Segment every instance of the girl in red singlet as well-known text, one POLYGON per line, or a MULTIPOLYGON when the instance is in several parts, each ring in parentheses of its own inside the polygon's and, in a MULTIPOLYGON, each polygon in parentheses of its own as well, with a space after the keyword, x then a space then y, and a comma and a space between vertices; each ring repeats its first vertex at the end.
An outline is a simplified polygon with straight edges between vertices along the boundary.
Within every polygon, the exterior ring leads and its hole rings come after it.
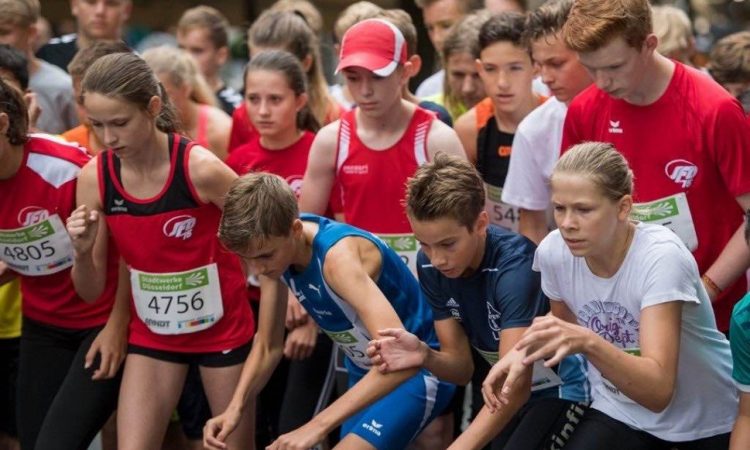
MULTIPOLYGON (((212 153, 176 133, 176 117, 164 88, 143 59, 133 54, 113 54, 99 59, 88 70, 82 84, 82 103, 95 132, 108 149, 84 167, 80 175, 77 196, 79 205, 67 224, 76 250, 72 280, 83 297, 94 296, 104 283, 100 260, 90 251, 94 242, 109 232, 129 269, 132 294, 129 346, 118 408, 118 449, 159 448, 171 414, 176 404, 190 363, 198 365, 211 408, 216 412, 226 409, 239 376, 255 328, 246 293, 245 280, 239 260, 221 247, 216 237, 224 196, 236 175, 212 153)), ((252 448, 253 412, 242 417, 238 425, 242 430, 229 446, 239 449, 252 448)))

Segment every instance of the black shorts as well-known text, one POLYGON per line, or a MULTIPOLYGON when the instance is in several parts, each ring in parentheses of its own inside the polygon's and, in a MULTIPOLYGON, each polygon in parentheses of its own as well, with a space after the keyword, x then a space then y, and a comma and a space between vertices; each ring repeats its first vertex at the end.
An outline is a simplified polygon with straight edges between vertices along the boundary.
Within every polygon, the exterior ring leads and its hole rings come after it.
POLYGON ((16 392, 19 357, 20 338, 10 338, 6 339, 0 339, 0 433, 4 433, 13 437, 17 436, 16 415, 16 392))
POLYGON ((727 433, 688 442, 667 442, 641 430, 634 429, 624 423, 612 418, 598 410, 591 408, 586 413, 565 447, 566 450, 597 450, 603 447, 602 443, 606 443, 606 450, 629 450, 633 449, 644 450, 726 450, 729 446, 730 433, 727 433))
POLYGON ((244 363, 251 349, 251 340, 249 342, 239 347, 226 351, 202 353, 176 352, 153 349, 135 345, 128 345, 128 354, 138 354, 159 360, 173 363, 217 368, 222 367, 227 367, 244 363))

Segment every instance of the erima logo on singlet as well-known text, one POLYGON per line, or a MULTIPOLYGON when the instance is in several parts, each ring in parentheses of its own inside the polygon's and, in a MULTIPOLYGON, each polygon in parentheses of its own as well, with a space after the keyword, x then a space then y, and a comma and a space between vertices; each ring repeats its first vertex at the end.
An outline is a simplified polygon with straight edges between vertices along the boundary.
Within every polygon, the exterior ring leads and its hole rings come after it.
POLYGON ((369 167, 366 163, 361 165, 343 165, 342 170, 345 174, 354 175, 367 175, 369 171, 369 167))
POLYGON ((164 234, 168 237, 180 238, 186 240, 192 236, 192 232, 197 222, 196 218, 186 215, 174 217, 165 223, 163 230, 164 234))
POLYGON ((49 212, 45 209, 41 207, 35 206, 29 206, 22 209, 19 213, 17 218, 18 222, 21 226, 29 226, 41 222, 45 220, 49 217, 49 212))
POLYGON ((686 189, 691 186, 698 172, 698 167, 694 164, 686 160, 680 159, 670 161, 670 162, 665 165, 665 174, 676 183, 686 189))
POLYGON ((126 206, 125 205, 124 207, 125 203, 124 199, 115 199, 114 198, 112 207, 109 209, 113 212, 121 212, 126 213, 128 210, 126 206))
POLYGON ((623 130, 620 126, 620 121, 617 121, 609 120, 610 128, 609 127, 609 132, 615 134, 622 134, 623 130))

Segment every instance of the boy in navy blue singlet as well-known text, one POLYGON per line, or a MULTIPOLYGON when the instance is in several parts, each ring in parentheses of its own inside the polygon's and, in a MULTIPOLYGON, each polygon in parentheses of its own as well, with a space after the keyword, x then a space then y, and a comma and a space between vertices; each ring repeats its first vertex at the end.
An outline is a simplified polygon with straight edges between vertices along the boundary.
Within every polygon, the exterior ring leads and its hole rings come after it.
POLYGON ((421 294, 418 283, 401 258, 382 241, 371 233, 315 215, 299 214, 295 195, 284 179, 271 174, 255 173, 244 176, 234 183, 227 196, 219 234, 224 246, 240 255, 261 283, 261 302, 258 331, 230 405, 224 413, 210 420, 204 430, 204 444, 209 448, 225 448, 223 441, 233 429, 248 399, 253 397, 263 386, 281 357, 287 297, 290 290, 317 323, 345 353, 350 389, 334 403, 300 428, 281 436, 269 448, 309 448, 320 442, 336 426, 341 425, 342 447, 362 449, 403 449, 449 402, 455 386, 440 381, 427 370, 416 368, 384 374, 372 369, 366 351, 369 340, 380 337, 376 330, 387 328, 404 328, 432 347, 438 348, 431 310, 421 294))
MULTIPOLYGON (((458 384, 464 384, 470 380, 474 369, 470 346, 484 358, 477 363, 491 365, 514 346, 535 317, 546 313, 549 309, 548 300, 541 291, 539 274, 531 269, 536 246, 525 237, 489 223, 484 207, 485 195, 482 179, 471 163, 441 154, 434 161, 422 166, 408 183, 406 207, 409 220, 421 247, 417 257, 417 267, 421 288, 433 311, 440 350, 436 350, 406 330, 400 329, 379 330, 380 339, 372 341, 367 352, 383 374, 415 367, 426 369, 440 378, 458 384)), ((537 364, 523 380, 526 387, 518 390, 508 406, 495 413, 483 408, 469 427, 453 444, 454 449, 480 448, 492 440, 492 448, 515 449, 544 449, 562 447, 584 412, 589 399, 588 387, 585 383, 585 360, 578 355, 573 355, 551 370, 537 364)))

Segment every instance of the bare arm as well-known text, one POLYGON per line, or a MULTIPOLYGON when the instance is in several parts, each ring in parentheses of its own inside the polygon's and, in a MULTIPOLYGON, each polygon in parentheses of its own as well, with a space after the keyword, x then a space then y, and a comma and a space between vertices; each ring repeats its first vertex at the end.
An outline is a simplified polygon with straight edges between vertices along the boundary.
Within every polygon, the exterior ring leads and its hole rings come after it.
POLYGON ((464 160, 466 156, 463 145, 455 131, 439 120, 433 120, 427 139, 427 152, 430 159, 434 159, 435 155, 440 152, 459 157, 464 160))
POLYGON ((367 352, 373 363, 383 374, 411 368, 425 368, 439 378, 457 384, 465 385, 470 381, 474 369, 470 346, 466 335, 462 327, 452 318, 435 321, 435 329, 440 345, 440 350, 433 349, 414 335, 403 329, 387 329, 379 331, 380 339, 371 341, 367 352))
POLYGON ((309 153, 308 163, 304 177, 299 202, 300 211, 323 215, 327 209, 330 195, 336 176, 336 157, 339 120, 320 130, 315 137, 309 153))
MULTIPOLYGON (((527 367, 523 374, 518 380, 514 389, 507 398, 507 403, 497 411, 491 412, 487 405, 483 406, 479 413, 469 426, 456 440, 450 448, 458 450, 463 449, 478 449, 483 447, 506 426, 512 417, 526 402, 530 395, 532 372, 532 367, 527 367)), ((511 352, 520 339, 527 328, 512 328, 502 330, 500 334, 500 344, 499 353, 501 358, 511 352)))
POLYGON ((97 158, 89 161, 79 174, 76 194, 78 207, 67 220, 66 227, 70 235, 74 249, 74 263, 71 271, 71 275, 77 294, 87 302, 93 302, 103 293, 107 280, 107 258, 108 236, 100 199, 97 172, 97 158))
MULTIPOLYGON (((728 242, 719 256, 705 272, 708 277, 715 282, 720 289, 724 289, 732 285, 739 277, 743 275, 750 265, 750 248, 747 244, 744 237, 744 224, 743 222, 728 242)), ((736 199, 744 212, 750 209, 750 193, 736 197, 736 199)), ((715 290, 708 286, 705 287, 712 300, 715 300, 718 294, 715 290)))
POLYGON ((225 197, 231 185, 237 178, 235 172, 220 160, 215 154, 201 146, 195 146, 190 150, 189 161, 189 167, 190 175, 199 196, 202 201, 212 203, 223 210, 225 197))
POLYGON ((264 276, 260 276, 261 292, 261 302, 257 330, 250 353, 244 364, 238 383, 228 407, 223 413, 209 420, 204 427, 204 447, 212 449, 220 449, 225 448, 224 440, 232 432, 239 422, 249 398, 254 398, 267 382, 282 357, 284 333, 284 324, 288 291, 287 287, 279 280, 270 279, 264 276))
MULTIPOLYGON (((640 331, 640 356, 632 355, 613 345, 589 329, 551 315, 537 318, 517 346, 518 350, 536 349, 523 361, 527 364, 551 356, 544 364, 548 367, 559 363, 564 356, 576 353, 583 353, 605 378, 632 400, 654 412, 660 412, 670 403, 675 387, 679 349, 683 301, 673 301, 644 308, 641 312, 640 331)), ((568 308, 562 305, 568 311, 563 315, 572 315, 568 308)))
POLYGON ((468 160, 473 164, 476 165, 477 161, 477 140, 476 117, 476 110, 473 108, 461 116, 455 121, 454 128, 459 139, 462 144, 468 160))
MULTIPOLYGON (((331 288, 354 308, 372 337, 379 337, 378 330, 390 328, 403 328, 403 324, 390 304, 373 280, 380 271, 381 263, 380 252, 374 244, 361 238, 345 238, 335 245, 326 256, 323 268, 324 276, 331 288)), ((373 368, 356 384, 330 406, 318 415, 313 420, 327 433, 356 412, 390 392, 407 379, 414 375, 417 370, 413 369, 384 374, 373 368)))

